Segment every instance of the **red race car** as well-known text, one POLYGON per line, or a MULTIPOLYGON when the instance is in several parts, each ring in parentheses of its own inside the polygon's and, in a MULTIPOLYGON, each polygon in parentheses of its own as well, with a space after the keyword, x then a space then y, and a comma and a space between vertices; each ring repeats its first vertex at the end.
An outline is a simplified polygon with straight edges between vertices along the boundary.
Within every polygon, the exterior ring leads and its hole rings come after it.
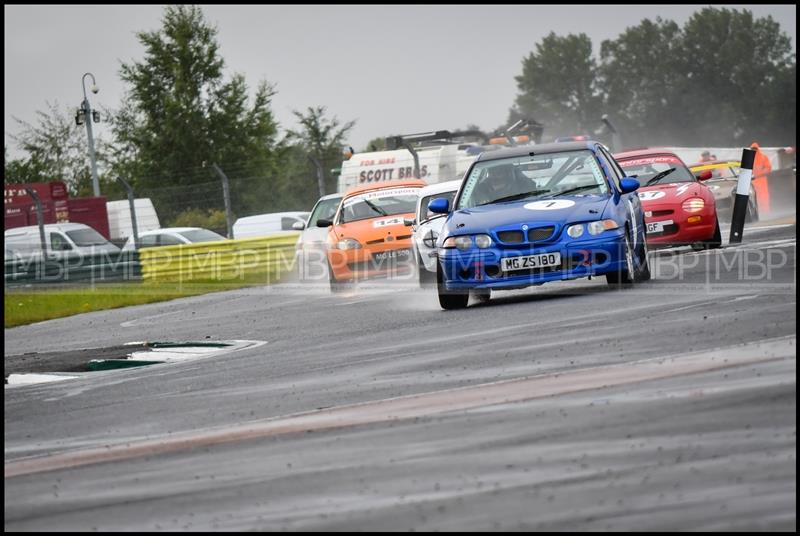
POLYGON ((664 247, 690 244, 695 250, 721 248, 721 235, 713 193, 695 176, 678 156, 668 151, 656 149, 645 149, 619 153, 613 155, 627 176, 637 178, 641 185, 637 192, 645 212, 646 235, 648 246, 664 247))

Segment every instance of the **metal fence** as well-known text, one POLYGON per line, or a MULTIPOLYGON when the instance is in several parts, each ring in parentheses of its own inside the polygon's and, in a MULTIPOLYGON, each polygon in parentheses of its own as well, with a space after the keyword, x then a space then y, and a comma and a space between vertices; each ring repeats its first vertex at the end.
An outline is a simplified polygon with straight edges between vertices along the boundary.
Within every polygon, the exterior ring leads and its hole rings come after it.
POLYGON ((120 281, 136 281, 142 279, 142 272, 138 251, 126 251, 124 252, 105 252, 87 255, 38 255, 25 258, 21 257, 5 259, 5 285, 48 284, 74 282, 78 283, 120 281))

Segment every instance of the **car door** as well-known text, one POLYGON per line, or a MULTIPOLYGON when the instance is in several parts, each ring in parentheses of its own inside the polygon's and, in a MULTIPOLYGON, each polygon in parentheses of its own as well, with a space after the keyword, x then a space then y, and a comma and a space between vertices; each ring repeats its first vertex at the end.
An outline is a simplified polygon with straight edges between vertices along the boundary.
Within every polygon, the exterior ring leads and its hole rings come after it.
POLYGON ((644 243, 646 227, 644 221, 644 215, 637 191, 626 193, 621 193, 621 181, 625 176, 624 172, 617 162, 613 158, 603 146, 598 146, 598 151, 603 160, 611 179, 618 194, 613 196, 611 201, 615 206, 617 214, 615 218, 621 221, 626 221, 631 231, 631 236, 632 246, 635 250, 640 243, 644 243))

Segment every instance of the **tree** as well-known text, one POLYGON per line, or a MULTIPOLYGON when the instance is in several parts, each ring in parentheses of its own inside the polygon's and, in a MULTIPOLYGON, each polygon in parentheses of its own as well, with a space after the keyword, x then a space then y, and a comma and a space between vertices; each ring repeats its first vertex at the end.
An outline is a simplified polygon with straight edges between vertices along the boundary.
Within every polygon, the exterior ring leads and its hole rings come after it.
POLYGON ((697 144, 707 140, 728 144, 747 145, 756 137, 761 144, 781 142, 771 136, 772 131, 782 123, 787 124, 786 107, 795 108, 796 95, 774 102, 776 82, 779 86, 796 63, 789 36, 780 30, 780 26, 771 16, 755 19, 751 11, 706 7, 693 14, 683 27, 683 39, 679 53, 681 58, 680 73, 684 81, 684 99, 681 103, 682 116, 690 120, 690 136, 697 144), (779 122, 770 124, 766 120, 771 116, 779 122))
MULTIPOLYGON (((136 189, 153 189, 158 210, 170 219, 175 213, 167 197, 157 195, 160 186, 187 186, 215 179, 210 166, 215 163, 234 176, 263 177, 261 184, 247 192, 237 193, 244 208, 260 206, 268 198, 277 173, 280 150, 277 138, 277 125, 270 108, 275 89, 264 80, 259 84, 251 105, 248 98, 248 89, 243 75, 235 74, 226 82, 223 75, 224 61, 220 55, 216 28, 208 25, 199 6, 167 6, 160 30, 136 33, 145 50, 144 61, 121 64, 120 76, 129 86, 126 96, 114 119, 116 146, 113 153, 116 172, 128 177, 136 189)), ((215 208, 221 205, 221 192, 219 198, 201 197, 192 202, 197 208, 215 208)))
POLYGON ((601 42, 599 65, 591 58, 591 41, 584 35, 560 37, 550 33, 523 61, 523 73, 515 78, 520 92, 509 114, 509 123, 527 115, 544 122, 547 132, 596 134, 602 114, 607 113, 620 130, 623 139, 645 145, 666 144, 698 146, 729 145, 747 145, 755 139, 763 145, 787 145, 795 141, 796 87, 796 55, 792 51, 790 38, 771 17, 756 18, 747 10, 707 7, 698 11, 681 27, 673 21, 644 19, 638 25, 627 28, 616 38, 601 42))
POLYGON ((305 114, 294 109, 293 113, 302 127, 299 131, 289 130, 287 134, 287 141, 296 141, 305 151, 309 158, 321 172, 318 183, 319 193, 321 197, 328 191, 333 191, 329 170, 335 164, 339 164, 342 160, 342 147, 349 132, 355 125, 355 121, 350 121, 341 126, 338 118, 326 119, 324 105, 315 107, 308 107, 305 114))
MULTIPOLYGON (((6 184, 17 183, 64 181, 72 196, 92 195, 90 163, 85 132, 82 128, 76 125, 69 109, 65 110, 59 107, 58 103, 47 102, 48 111, 37 111, 35 125, 13 117, 21 128, 20 133, 10 136, 26 154, 21 158, 9 160, 6 155, 4 180, 6 184)), ((104 143, 99 137, 96 141, 96 157, 100 164, 104 159, 104 143)))
POLYGON ((20 158, 9 159, 8 154, 8 147, 5 145, 4 176, 4 185, 13 184, 39 182, 47 182, 48 175, 44 168, 44 164, 31 156, 20 158))
POLYGON ((386 142, 386 138, 391 136, 376 137, 372 139, 368 142, 362 152, 368 152, 383 151, 387 149, 386 142))
POLYGON ((674 22, 657 18, 655 22, 645 18, 638 26, 627 28, 617 39, 602 41, 600 51, 601 63, 598 69, 598 76, 605 102, 605 108, 611 112, 616 124, 626 135, 627 139, 645 140, 649 143, 659 144, 680 138, 679 125, 674 121, 682 80, 679 74, 680 27, 674 22))
POLYGON ((519 93, 509 118, 509 124, 522 117, 532 117, 545 124, 550 131, 564 134, 581 133, 595 127, 600 119, 599 99, 595 85, 595 75, 596 63, 592 56, 592 42, 586 34, 570 34, 562 38, 551 31, 522 62, 522 74, 515 77, 519 93))

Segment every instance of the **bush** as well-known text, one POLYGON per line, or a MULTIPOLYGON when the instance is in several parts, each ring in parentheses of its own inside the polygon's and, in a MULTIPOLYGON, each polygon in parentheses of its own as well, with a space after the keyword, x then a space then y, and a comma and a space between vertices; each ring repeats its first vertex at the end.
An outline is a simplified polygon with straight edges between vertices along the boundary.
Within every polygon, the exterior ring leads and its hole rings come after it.
POLYGON ((227 236, 227 224, 224 210, 216 209, 211 209, 204 211, 198 208, 187 209, 177 215, 168 226, 173 227, 200 227, 214 231, 224 236, 227 236))

